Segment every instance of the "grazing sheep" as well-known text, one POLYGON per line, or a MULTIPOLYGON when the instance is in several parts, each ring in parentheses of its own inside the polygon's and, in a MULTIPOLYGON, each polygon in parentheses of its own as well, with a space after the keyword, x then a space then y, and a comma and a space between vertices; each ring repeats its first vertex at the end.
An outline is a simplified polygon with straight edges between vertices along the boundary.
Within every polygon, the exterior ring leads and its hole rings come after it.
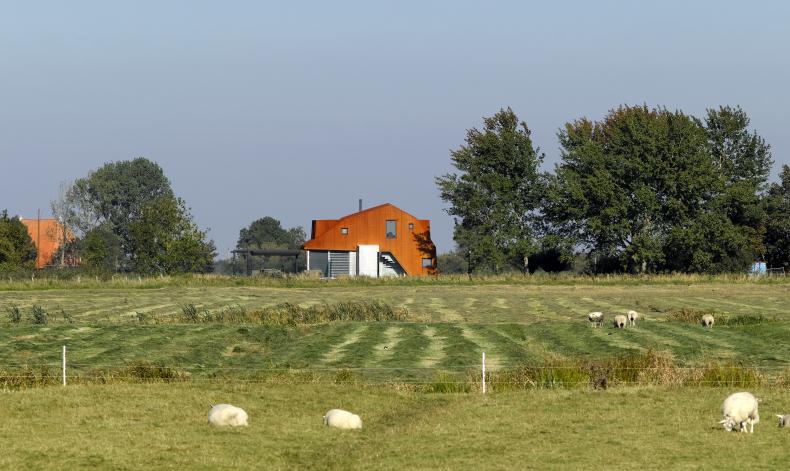
POLYGON ((636 320, 639 318, 639 314, 634 310, 630 310, 627 312, 627 316, 630 323, 630 325, 634 326, 636 324, 636 320))
POLYGON ((783 415, 777 414, 775 415, 779 418, 778 424, 780 428, 786 427, 790 427, 790 414, 783 415))
POLYGON ((627 317, 624 315, 616 315, 614 318, 614 326, 617 328, 621 328, 621 329, 625 327, 628 321, 627 317))
POLYGON ((218 404, 211 407, 208 416, 208 422, 213 425, 218 426, 248 426, 248 415, 243 409, 229 404, 218 404))
POLYGON ((702 316, 701 323, 704 327, 711 327, 711 329, 713 325, 715 320, 713 315, 709 314, 706 314, 702 316))
POLYGON ((343 429, 362 429, 362 423, 361 418, 357 415, 347 411, 339 409, 330 409, 322 418, 325 426, 343 429))
POLYGON ((587 315, 589 321, 591 322, 594 327, 601 327, 603 324, 604 320, 604 316, 602 312, 592 312, 587 315))
POLYGON ((724 400, 722 407, 723 420, 719 422, 729 433, 737 424, 740 432, 745 432, 747 425, 750 426, 750 433, 753 433, 755 424, 759 423, 758 400, 751 393, 745 392, 739 392, 731 395, 724 400))

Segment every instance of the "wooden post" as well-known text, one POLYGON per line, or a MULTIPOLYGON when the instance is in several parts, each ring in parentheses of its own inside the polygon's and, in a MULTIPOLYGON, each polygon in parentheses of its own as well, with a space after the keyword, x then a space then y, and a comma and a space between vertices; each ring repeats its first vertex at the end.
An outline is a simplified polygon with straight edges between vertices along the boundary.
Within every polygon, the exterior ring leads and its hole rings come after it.
POLYGON ((66 373, 66 347, 65 344, 62 348, 62 386, 66 386, 67 382, 66 373))
POLYGON ((486 395, 486 371, 485 356, 485 352, 482 352, 482 393, 486 395))

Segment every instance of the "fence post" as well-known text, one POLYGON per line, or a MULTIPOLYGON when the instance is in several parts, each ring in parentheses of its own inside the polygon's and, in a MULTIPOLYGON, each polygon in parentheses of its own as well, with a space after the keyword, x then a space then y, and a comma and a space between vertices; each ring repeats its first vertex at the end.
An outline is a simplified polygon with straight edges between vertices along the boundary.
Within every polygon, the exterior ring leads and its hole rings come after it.
POLYGON ((486 368, 485 361, 485 352, 482 352, 482 393, 486 395, 486 373, 485 366, 486 368))
POLYGON ((66 375, 66 347, 67 346, 63 345, 62 350, 62 386, 66 386, 67 382, 66 375))

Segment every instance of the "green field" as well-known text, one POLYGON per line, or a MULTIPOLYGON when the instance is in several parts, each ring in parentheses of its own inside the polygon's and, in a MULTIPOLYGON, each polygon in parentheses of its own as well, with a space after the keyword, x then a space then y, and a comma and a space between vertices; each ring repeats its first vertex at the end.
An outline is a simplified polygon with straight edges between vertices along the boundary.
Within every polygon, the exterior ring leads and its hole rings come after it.
POLYGON ((188 469, 192 470, 243 469, 630 469, 785 469, 790 429, 779 429, 771 412, 790 408, 790 390, 758 390, 762 418, 753 435, 725 432, 717 426, 721 402, 729 391, 713 389, 628 388, 604 391, 537 390, 484 396, 477 394, 430 394, 396 391, 388 387, 317 385, 268 386, 212 383, 200 384, 113 385, 42 388, 1 394, 3 406, 0 410, 1 469, 188 469), (205 423, 208 405, 222 400, 244 407, 250 415, 250 427, 241 429, 215 429, 205 423), (359 413, 365 423, 361 431, 341 431, 324 428, 320 420, 325 410, 340 406, 359 413))
POLYGON ((0 364, 6 367, 59 363, 61 345, 67 345, 73 369, 120 365, 140 360, 154 361, 198 375, 296 368, 328 369, 353 368, 375 380, 422 378, 436 369, 461 370, 478 365, 481 352, 486 351, 488 367, 494 370, 559 358, 603 358, 651 349, 671 351, 680 364, 699 365, 714 361, 731 361, 762 368, 780 368, 790 366, 790 284, 731 283, 713 282, 684 284, 600 284, 554 285, 506 284, 454 285, 450 284, 346 286, 321 285, 313 287, 231 286, 140 288, 13 290, 0 291, 0 364), (233 305, 256 309, 287 302, 303 305, 374 299, 408 309, 410 322, 350 322, 300 326, 295 328, 217 323, 179 324, 182 306, 189 304, 214 312, 233 305), (727 315, 764 316, 766 321, 755 325, 717 326, 709 331, 697 325, 666 321, 665 311, 683 308, 706 309, 727 315), (644 316, 638 326, 620 331, 607 324, 603 329, 591 329, 584 317, 587 312, 600 309, 609 315, 635 308, 644 316), (50 319, 47 325, 32 325, 27 318, 33 304, 43 307, 50 319), (26 318, 12 326, 4 312, 15 304, 26 318))
POLYGON ((257 282, 242 279, 89 283, 0 283, 0 379, 2 400, 0 469, 605 469, 712 469, 745 466, 759 470, 784 467, 789 430, 777 429, 773 413, 790 413, 790 282, 669 278, 652 282, 628 280, 486 280, 479 282, 420 281, 311 283, 257 282), (184 305, 215 313, 229 309, 261 312, 285 302, 304 307, 378 300, 408 313, 406 321, 330 322, 287 326, 253 322, 185 322, 184 305), (646 368, 648 380, 628 381, 628 362, 607 390, 593 390, 593 375, 574 385, 568 365, 582 360, 605 366, 607 361, 648 357, 651 351, 672 359, 669 367, 646 368), (717 427, 722 399, 745 385, 760 396, 762 421, 754 435, 727 434, 717 427), (228 401, 249 410, 251 427, 241 430, 216 430, 204 423, 208 405, 228 401), (323 429, 321 414, 337 406, 362 414, 365 428, 354 433, 323 429), (600 309, 610 316, 634 308, 644 316, 636 327, 593 329, 586 320, 587 312, 600 309), (672 311, 698 309, 745 322, 721 323, 710 329, 671 318, 672 311), (141 382, 139 365, 160 365, 179 374, 176 382, 141 382), (70 385, 57 387, 62 345, 68 347, 70 385), (485 352, 490 375, 489 395, 479 394, 480 353, 485 352), (518 375, 525 370, 548 374, 548 379, 533 383, 518 375), (772 381, 756 381, 727 365, 740 365, 772 381), (47 324, 33 324, 33 305, 47 313, 47 324), (689 382, 676 382, 690 372, 713 372, 689 382), (23 315, 19 323, 11 323, 13 306, 23 315))

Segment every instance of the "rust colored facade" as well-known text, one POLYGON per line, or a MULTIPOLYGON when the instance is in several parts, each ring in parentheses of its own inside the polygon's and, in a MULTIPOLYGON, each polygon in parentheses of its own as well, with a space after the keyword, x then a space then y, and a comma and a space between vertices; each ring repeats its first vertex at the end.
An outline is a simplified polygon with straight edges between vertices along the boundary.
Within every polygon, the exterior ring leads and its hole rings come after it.
POLYGON ((400 275, 422 276, 436 273, 436 249, 430 237, 430 221, 417 218, 391 204, 387 203, 345 216, 339 219, 327 220, 313 220, 310 240, 303 245, 308 257, 308 268, 323 270, 328 277, 339 274, 377 276, 400 275), (310 263, 311 258, 313 263, 311 268, 310 263), (376 259, 372 259, 374 252, 376 259))
MULTIPOLYGON (((29 234, 37 249, 36 268, 43 268, 48 265, 57 264, 57 261, 53 261, 53 257, 58 251, 63 240, 63 228, 56 219, 24 219, 20 218, 22 223, 26 226, 29 234)), ((68 231, 66 235, 68 240, 73 240, 73 235, 68 231)), ((67 264, 74 265, 73 261, 67 259, 67 264)))

